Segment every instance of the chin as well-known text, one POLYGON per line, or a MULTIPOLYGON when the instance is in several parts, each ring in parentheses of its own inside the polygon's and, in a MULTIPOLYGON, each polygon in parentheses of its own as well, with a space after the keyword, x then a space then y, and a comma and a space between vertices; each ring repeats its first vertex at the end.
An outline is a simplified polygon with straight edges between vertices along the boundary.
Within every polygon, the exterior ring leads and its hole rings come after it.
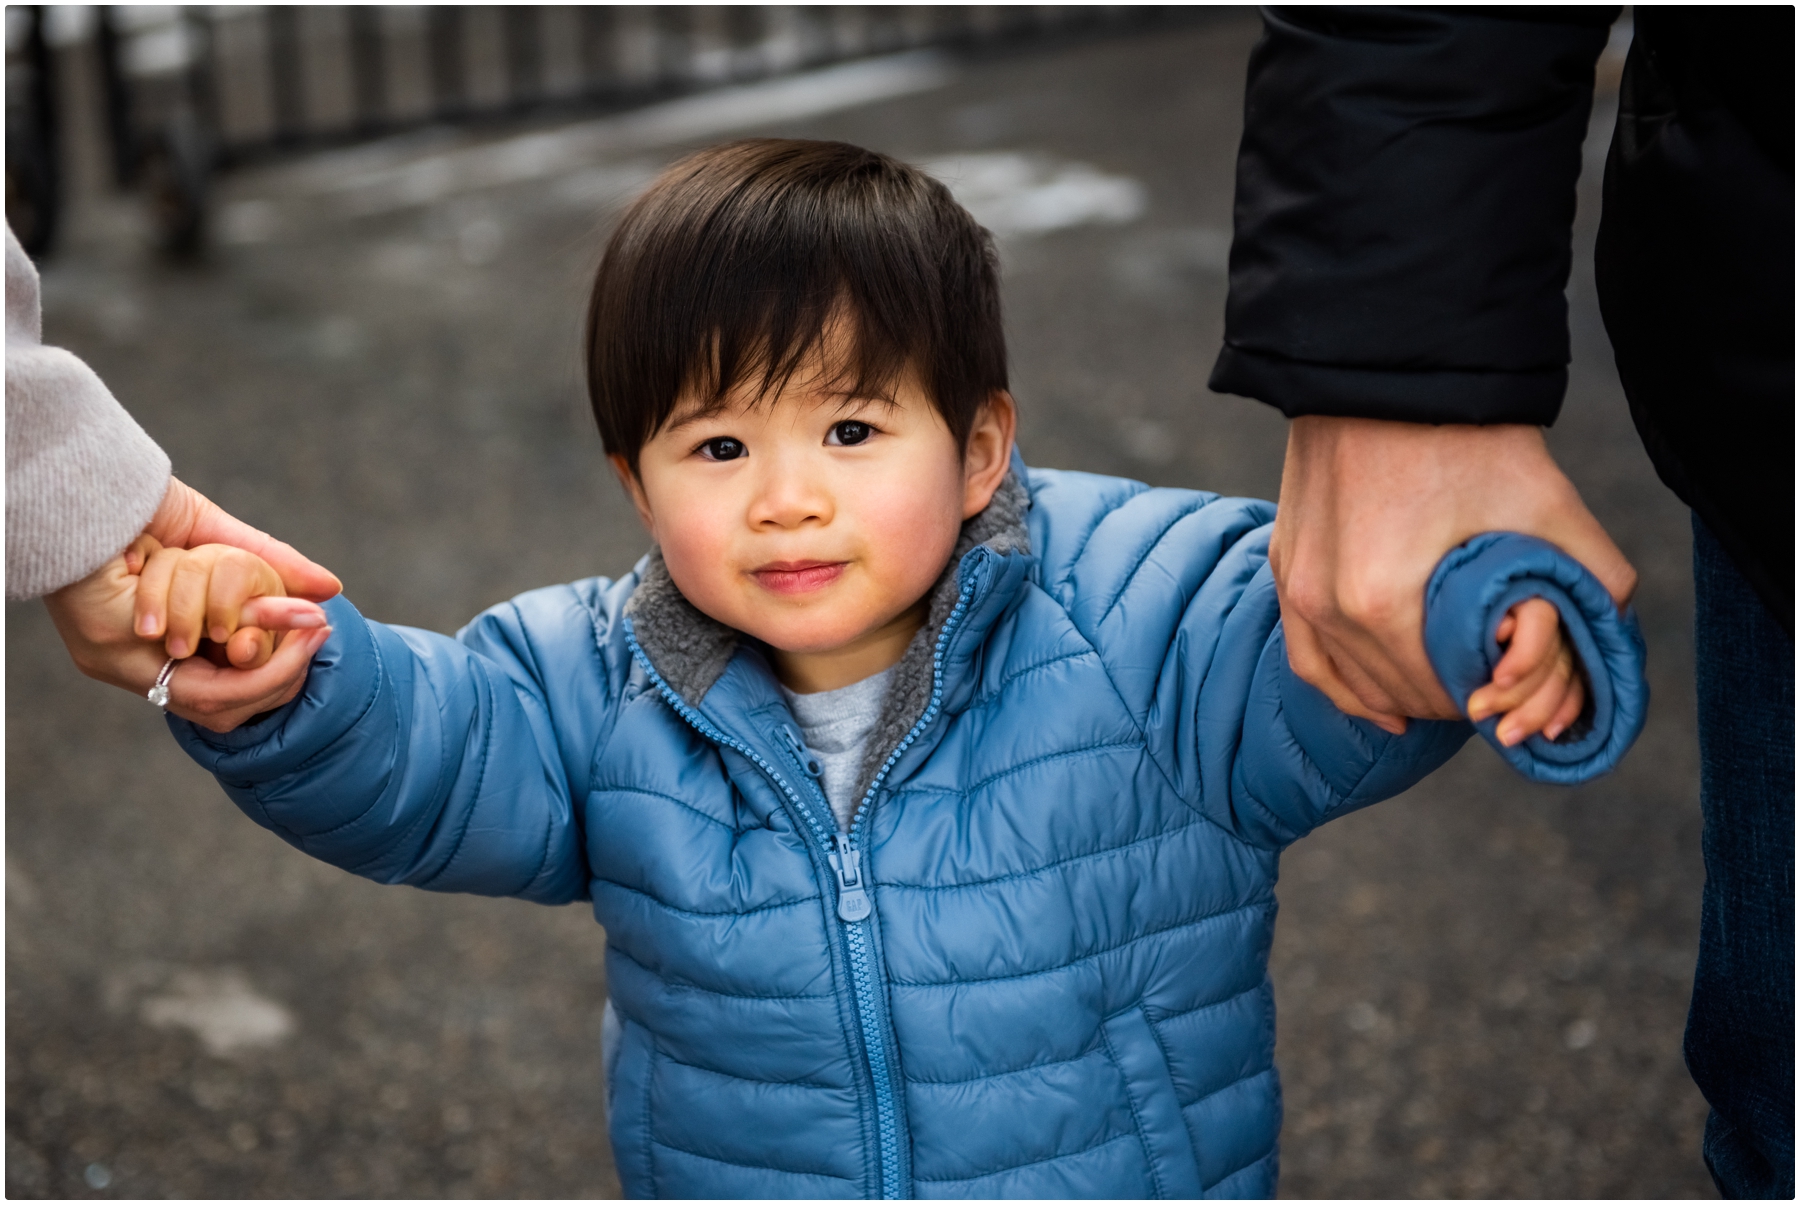
POLYGON ((815 623, 798 623, 789 625, 767 625, 762 630, 749 632, 774 648, 786 653, 813 654, 830 652, 852 643, 863 631, 853 625, 845 625, 841 631, 834 627, 824 628, 815 623))

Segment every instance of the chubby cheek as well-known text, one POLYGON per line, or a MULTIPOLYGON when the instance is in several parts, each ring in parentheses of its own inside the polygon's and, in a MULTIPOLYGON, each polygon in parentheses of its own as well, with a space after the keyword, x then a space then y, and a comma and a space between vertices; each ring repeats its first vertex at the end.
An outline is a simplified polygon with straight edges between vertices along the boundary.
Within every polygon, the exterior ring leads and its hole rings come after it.
POLYGON ((736 596, 742 584, 733 567, 733 524, 726 516, 726 507, 686 506, 660 510, 655 533, 671 577, 684 596, 704 613, 734 626, 742 626, 731 617, 741 606, 736 596))
POLYGON ((859 525, 865 535, 867 580, 887 605, 882 623, 910 607, 930 589, 942 572, 961 529, 959 481, 933 482, 933 488, 921 490, 917 481, 873 482, 860 493, 857 509, 859 525))

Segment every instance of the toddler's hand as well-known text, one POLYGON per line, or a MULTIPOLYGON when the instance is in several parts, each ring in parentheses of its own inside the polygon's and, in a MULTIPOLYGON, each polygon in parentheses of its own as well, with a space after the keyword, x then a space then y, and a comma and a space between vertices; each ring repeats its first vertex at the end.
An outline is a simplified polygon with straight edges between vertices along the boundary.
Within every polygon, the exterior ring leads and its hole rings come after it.
POLYGON ((125 552, 126 572, 137 575, 133 630, 145 639, 162 639, 168 656, 180 660, 202 651, 216 665, 255 670, 269 660, 277 642, 272 628, 313 628, 325 625, 323 614, 312 604, 286 598, 280 575, 260 556, 223 544, 203 545, 193 549, 165 548, 148 535, 139 537, 125 552))
MULTIPOLYGON (((212 649, 223 663, 235 642, 250 646, 255 669, 220 667, 204 657, 191 657, 178 666, 171 681, 168 711, 215 731, 229 731, 251 717, 280 706, 295 696, 304 684, 311 657, 330 635, 325 614, 314 602, 263 595, 243 599, 234 622, 241 625, 227 635, 227 646, 212 649), (263 649, 264 632, 255 629, 299 628, 270 657, 263 649)), ((132 547, 83 579, 45 597, 46 606, 75 664, 85 675, 122 688, 142 698, 169 655, 163 641, 139 636, 133 629, 142 570, 162 548, 155 541, 142 536, 132 547)), ((184 630, 195 634, 207 621, 204 605, 197 620, 183 603, 184 630)), ((219 581, 227 604, 239 591, 228 574, 219 581)), ((169 615, 166 595, 156 609, 159 617, 169 615)))
POLYGON ((1495 733, 1502 744, 1511 747, 1540 731, 1547 740, 1555 740, 1581 715, 1586 692, 1572 652, 1563 634, 1558 610, 1545 599, 1533 598, 1511 607, 1496 629, 1496 639, 1506 650, 1490 683, 1474 692, 1468 699, 1468 718, 1475 722, 1495 714, 1503 714, 1495 733))

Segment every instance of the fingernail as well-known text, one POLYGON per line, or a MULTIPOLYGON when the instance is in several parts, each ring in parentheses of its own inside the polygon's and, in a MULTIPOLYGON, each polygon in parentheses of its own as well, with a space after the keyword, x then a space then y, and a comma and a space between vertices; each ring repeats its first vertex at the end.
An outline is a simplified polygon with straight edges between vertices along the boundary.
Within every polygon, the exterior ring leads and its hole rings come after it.
POLYGON ((137 635, 148 637, 156 633, 159 627, 159 617, 152 613, 148 613, 139 618, 136 628, 137 635))
POLYGON ((1543 734, 1546 740, 1555 741, 1564 729, 1563 725, 1553 723, 1544 729, 1543 734))
POLYGON ((325 626, 328 622, 327 618, 321 613, 313 612, 303 612, 293 615, 288 621, 291 629, 298 630, 318 628, 325 626))
POLYGON ((1507 726, 1502 726, 1497 731, 1498 738, 1503 746, 1511 747, 1519 741, 1519 735, 1515 727, 1507 726))
POLYGON ((178 638, 171 640, 166 647, 171 658, 179 660, 189 656, 191 652, 188 648, 185 640, 178 638))
POLYGON ((231 634, 222 626, 216 625, 210 629, 210 639, 216 643, 225 643, 231 634))

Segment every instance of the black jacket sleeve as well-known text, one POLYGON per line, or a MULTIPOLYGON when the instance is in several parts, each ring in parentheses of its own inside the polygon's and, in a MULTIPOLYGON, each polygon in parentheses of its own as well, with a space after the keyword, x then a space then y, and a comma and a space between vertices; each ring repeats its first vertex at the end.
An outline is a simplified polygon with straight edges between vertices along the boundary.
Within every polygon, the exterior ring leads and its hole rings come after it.
POLYGON ((1564 289, 1570 265, 1575 189, 1590 109, 1594 65, 1618 9, 1490 10, 1271 8, 1249 66, 1244 134, 1239 154, 1225 345, 1210 380, 1212 389, 1268 401, 1288 415, 1341 415, 1440 423, 1553 422, 1562 401, 1569 352, 1564 289))

